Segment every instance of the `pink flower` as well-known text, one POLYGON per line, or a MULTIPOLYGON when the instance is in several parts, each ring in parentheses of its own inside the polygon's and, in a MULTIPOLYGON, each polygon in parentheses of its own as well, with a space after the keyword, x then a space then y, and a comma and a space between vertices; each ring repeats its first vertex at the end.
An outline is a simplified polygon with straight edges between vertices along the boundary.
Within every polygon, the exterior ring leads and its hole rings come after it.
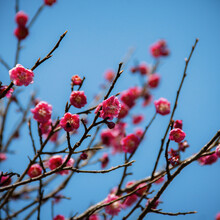
POLYGON ((142 196, 146 191, 147 190, 148 186, 145 186, 146 185, 146 183, 142 183, 137 186, 136 188, 138 189, 138 188, 140 188, 140 187, 144 187, 135 192, 140 196, 142 196), (144 186, 145 186, 145 187, 144 186))
POLYGON ((132 117, 132 120, 133 124, 138 124, 142 122, 144 118, 143 115, 136 115, 132 117))
POLYGON ((112 120, 114 117, 117 118, 119 114, 121 107, 121 105, 117 97, 113 96, 111 96, 111 97, 105 100, 96 108, 95 112, 96 114, 100 111, 100 117, 104 119, 108 117, 109 120, 112 120), (101 106, 103 108, 100 110, 101 106))
MULTIPOLYGON (((74 163, 75 162, 73 158, 70 158, 67 163, 65 167, 72 167, 74 163)), ((66 176, 69 172, 69 170, 62 170, 58 172, 59 174, 64 175, 66 174, 66 176)), ((67 158, 67 157, 66 155, 62 161, 63 164, 66 160, 67 158)))
POLYGON ((34 109, 31 109, 31 111, 33 114, 33 118, 39 122, 40 123, 44 123, 48 122, 51 118, 52 110, 52 106, 47 103, 47 102, 42 101, 40 102, 36 105, 34 109))
POLYGON ((156 74, 151 74, 148 79, 148 86, 151 88, 155 88, 159 85, 160 79, 160 75, 159 75, 155 73, 156 74))
POLYGON ((72 80, 72 85, 81 85, 82 81, 82 80, 78 75, 74 75, 73 77, 72 75, 71 82, 72 80))
MULTIPOLYGON (((45 5, 52 6, 56 1, 57 0, 44 0, 45 5)), ((56 220, 58 220, 57 218, 56 220)))
POLYGON ((139 96, 140 98, 141 93, 141 89, 137 87, 133 87, 127 90, 122 92, 121 95, 121 101, 126 104, 129 108, 131 108, 135 105, 135 101, 139 96))
POLYGON ((112 82, 115 76, 115 74, 113 70, 108 70, 106 71, 104 76, 107 81, 112 82))
POLYGON ((189 145, 187 141, 186 140, 178 144, 178 150, 184 152, 185 152, 185 149, 189 147, 189 145))
POLYGON ((53 220, 65 220, 65 217, 62 215, 58 215, 54 217, 53 220))
POLYGON ((119 113, 118 118, 121 119, 127 116, 129 109, 127 105, 123 103, 121 103, 121 108, 119 113))
POLYGON ((101 135, 101 137, 102 143, 106 145, 106 146, 110 146, 111 145, 111 141, 114 137, 112 131, 108 129, 104 129, 106 130, 102 130, 101 135))
POLYGON ((9 69, 9 74, 10 78, 13 82, 14 84, 18 86, 23 86, 21 85, 27 86, 32 83, 33 83, 33 81, 34 73, 30 70, 23 67, 22 65, 18 64, 17 63, 16 67, 15 67, 10 70, 9 69))
POLYGON ((7 159, 7 157, 5 153, 0 153, 0 162, 1 162, 7 159))
POLYGON ((166 41, 162 40, 161 40, 157 42, 150 47, 150 52, 153 57, 158 58, 161 56, 168 56, 169 54, 170 53, 168 48, 167 47, 166 41))
POLYGON ((89 220, 100 220, 99 216, 96 214, 92 214, 89 218, 89 220))
POLYGON ((163 98, 158 99, 160 100, 156 100, 155 99, 154 104, 156 108, 156 112, 162 115, 166 115, 170 113, 170 103, 167 99, 163 98))
POLYGON ((220 220, 220 212, 218 213, 217 214, 215 218, 215 220, 220 220))
POLYGON ((165 178, 163 177, 162 177, 153 183, 158 184, 159 184, 163 182, 164 182, 165 178))
POLYGON ((18 25, 18 26, 23 27, 25 27, 28 20, 28 15, 22 11, 21 11, 17 12, 17 13, 15 17, 15 20, 18 25))
POLYGON ((69 132, 74 131, 74 130, 79 128, 80 121, 79 119, 79 115, 76 114, 72 114, 68 112, 64 114, 64 118, 63 116, 60 121, 60 125, 65 131, 69 132))
POLYGON ((172 129, 169 134, 169 139, 174 141, 178 143, 179 143, 184 139, 186 135, 181 129, 177 128, 173 129, 172 129))
POLYGON ((136 130, 135 128, 135 133, 140 139, 142 137, 144 132, 142 128, 138 128, 136 130))
POLYGON ((42 134, 47 134, 51 131, 51 127, 52 121, 50 118, 48 121, 44 123, 40 123, 39 127, 40 129, 42 134))
POLYGON ((83 91, 73 91, 70 96, 70 101, 71 105, 72 105, 77 108, 81 108, 85 106, 87 103, 87 99, 83 91))
POLYGON ((177 128, 182 129, 183 124, 182 121, 183 120, 176 120, 174 124, 174 128, 177 128))
POLYGON ((5 176, 0 176, 0 188, 2 186, 6 186, 10 185, 12 180, 11 179, 9 175, 5 176))
POLYGON ((140 140, 138 136, 134 134, 129 134, 131 135, 128 135, 121 140, 122 148, 124 152, 133 153, 137 148, 139 144, 140 140))
POLYGON ((135 100, 136 100, 133 94, 128 91, 130 90, 125 90, 127 91, 123 91, 121 94, 121 101, 126 104, 129 108, 132 108, 135 104, 135 100))
POLYGON ((29 169, 27 174, 31 177, 29 178, 33 178, 38 176, 41 175, 42 171, 42 167, 38 164, 33 164, 29 169))
POLYGON ((218 157, 220 157, 220 143, 216 148, 215 152, 218 157))
POLYGON ((56 156, 53 156, 49 159, 48 164, 49 168, 52 170, 56 169, 57 168, 62 165, 63 161, 62 156, 58 155, 54 155, 56 156))
POLYGON ((100 158, 101 164, 101 168, 103 169, 108 165, 109 161, 109 157, 107 153, 104 153, 102 157, 100 158))
MULTIPOLYGON (((108 214, 113 216, 118 215, 121 210, 122 206, 120 202, 121 201, 117 201, 113 203, 112 204, 105 207, 105 212, 108 214)), ((115 200, 119 198, 118 196, 111 194, 104 200, 104 204, 108 203, 115 200)))
POLYGON ((138 67, 139 72, 140 70, 141 75, 145 75, 148 74, 149 70, 149 69, 146 63, 141 63, 138 67))
POLYGON ((138 67, 131 67, 130 70, 132 73, 136 73, 138 71, 138 67))
POLYGON ((14 32, 15 37, 16 36, 18 40, 22 40, 26 38, 27 37, 29 33, 28 28, 21 26, 20 26, 16 28, 14 32))
MULTIPOLYGON (((7 99, 8 98, 11 98, 11 96, 14 90, 11 88, 6 94, 7 99)), ((8 86, 4 85, 1 85, 0 88, 0 96, 8 86)))
POLYGON ((123 203, 122 206, 123 204, 123 208, 126 208, 131 206, 137 201, 138 197, 136 194, 133 194, 127 197, 126 198, 123 203))
POLYGON ((215 152, 214 154, 205 156, 199 158, 198 160, 201 166, 202 165, 210 165, 214 163, 218 160, 218 157, 215 152))

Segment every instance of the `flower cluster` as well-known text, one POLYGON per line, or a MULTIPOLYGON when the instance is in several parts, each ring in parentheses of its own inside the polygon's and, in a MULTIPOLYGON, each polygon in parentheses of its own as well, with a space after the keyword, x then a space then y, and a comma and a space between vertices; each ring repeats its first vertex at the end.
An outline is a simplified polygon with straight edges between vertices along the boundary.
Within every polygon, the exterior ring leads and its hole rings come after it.
MULTIPOLYGON (((47 164, 50 169, 53 170, 59 167, 60 166, 66 161, 67 157, 66 155, 63 159, 62 156, 58 155, 54 155, 56 156, 52 156, 48 161, 47 164)), ((66 164, 65 167, 72 167, 74 163, 74 159, 72 158, 70 158, 66 164)), ((64 170, 57 172, 62 175, 68 174, 70 172, 67 170, 64 170)))
POLYGON ((102 143, 108 147, 110 147, 111 146, 113 150, 112 152, 115 153, 119 152, 123 152, 121 140, 125 137, 125 130, 126 124, 122 122, 118 122, 113 129, 106 129, 102 130, 101 135, 101 137, 102 143))
POLYGON ((150 51, 151 55, 155 58, 158 58, 162 56, 168 56, 170 53, 169 49, 167 48, 167 44, 165 40, 159 40, 159 41, 155 43, 150 47, 150 51))

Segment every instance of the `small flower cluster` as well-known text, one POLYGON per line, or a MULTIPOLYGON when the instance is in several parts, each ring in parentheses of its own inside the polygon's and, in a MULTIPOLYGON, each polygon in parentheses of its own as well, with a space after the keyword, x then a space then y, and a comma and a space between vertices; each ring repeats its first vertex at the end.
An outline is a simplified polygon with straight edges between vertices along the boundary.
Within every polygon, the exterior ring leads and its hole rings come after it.
MULTIPOLYGON (((126 184, 127 192, 128 193, 129 193, 136 189, 137 191, 134 193, 128 196, 124 199, 123 200, 119 200, 121 195, 116 195, 117 189, 117 187, 114 188, 103 202, 105 204, 113 201, 116 200, 115 202, 105 207, 105 212, 110 215, 113 216, 117 216, 122 209, 125 209, 130 207, 135 204, 139 197, 143 196, 147 191, 148 187, 147 188, 146 183, 142 183, 135 187, 135 181, 130 181, 126 184), (134 188, 133 186, 134 184, 134 188)), ((159 199, 152 208, 156 209, 156 208, 160 202, 159 199)), ((160 181, 160 184, 163 180, 164 182, 164 180, 163 176, 160 181)), ((151 201, 149 198, 147 205, 151 201)))
POLYGON ((198 161, 200 164, 201 165, 210 165, 214 163, 218 160, 218 157, 220 157, 220 144, 216 147, 215 151, 216 152, 210 155, 207 155, 199 158, 198 161))
MULTIPOLYGON (((56 156, 52 156, 47 162, 46 165, 52 170, 53 170, 59 167, 60 166, 66 161, 67 157, 66 155, 63 159, 62 156, 58 155, 54 155, 56 156)), ((66 164, 65 167, 72 167, 74 163, 74 159, 72 158, 70 158, 66 164)), ((64 170, 57 172, 62 175, 68 174, 70 172, 67 170, 64 170)))
POLYGON ((149 72, 150 71, 149 68, 146 63, 144 63, 144 62, 136 66, 131 67, 130 71, 133 73, 137 73, 138 72, 142 75, 147 75, 149 72))
POLYGON ((182 120, 176 120, 174 123, 174 129, 171 130, 169 134, 169 139, 174 141, 178 143, 178 149, 176 150, 175 151, 172 147, 169 152, 170 158, 168 159, 171 165, 174 166, 178 165, 180 161, 180 152, 185 152, 185 149, 189 147, 189 146, 186 140, 184 141, 183 141, 186 135, 184 131, 182 131, 182 127, 183 125, 182 120))
POLYGON ((151 55, 155 58, 159 58, 163 56, 168 56, 170 53, 169 49, 167 48, 167 44, 165 40, 159 40, 159 41, 155 43, 150 47, 150 51, 151 55))
POLYGON ((26 26, 28 19, 28 15, 22 11, 21 11, 17 12, 17 13, 15 17, 15 20, 18 26, 15 30, 14 33, 14 34, 17 38, 19 41, 25 39, 28 35, 29 32, 27 27, 26 26))
POLYGON ((125 137, 125 130, 126 124, 122 122, 118 122, 113 129, 106 129, 102 130, 101 135, 101 137, 102 143, 108 147, 110 147, 110 145, 113 149, 113 153, 122 152, 123 152, 121 140, 125 137))

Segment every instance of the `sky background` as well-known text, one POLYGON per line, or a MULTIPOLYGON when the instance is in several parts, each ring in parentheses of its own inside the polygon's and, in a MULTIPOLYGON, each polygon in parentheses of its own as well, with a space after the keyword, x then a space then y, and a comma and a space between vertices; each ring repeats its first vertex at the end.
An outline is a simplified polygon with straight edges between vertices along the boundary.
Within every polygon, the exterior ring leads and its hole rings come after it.
MULTIPOLYGON (((136 60, 153 64, 154 60, 149 53, 150 45, 160 39, 165 39, 171 52, 170 56, 161 60, 161 64, 158 71, 162 79, 158 89, 153 90, 153 95, 155 99, 162 97, 168 98, 173 106, 176 94, 182 75, 185 63, 183 58, 187 57, 196 38, 200 39, 189 66, 174 119, 183 119, 183 129, 186 133, 190 148, 183 154, 183 158, 194 154, 212 138, 219 128, 220 121, 219 112, 220 77, 219 72, 220 31, 219 27, 220 15, 220 0, 190 0, 178 1, 170 0, 166 1, 160 0, 114 0, 108 1, 92 0, 59 0, 51 7, 45 7, 37 20, 31 28, 29 36, 22 43, 22 49, 19 61, 24 67, 31 68, 39 57, 44 57, 53 47, 61 34, 68 30, 67 34, 60 46, 54 53, 53 57, 44 63, 35 70, 34 84, 22 88, 23 92, 19 97, 24 106, 32 90, 37 90, 39 98, 53 105, 53 117, 62 117, 66 103, 69 99, 70 93, 70 77, 76 74, 87 77, 82 88, 90 104, 94 97, 100 90, 100 86, 104 81, 103 75, 106 69, 112 69, 117 70, 118 64, 128 52, 130 48, 135 48, 133 55, 125 67, 124 72, 112 94, 115 94, 139 83, 139 78, 131 74, 129 70, 136 60)), ((185 169, 169 186, 160 199, 164 202, 158 207, 167 212, 192 211, 197 210, 198 214, 193 215, 172 217, 179 220, 186 219, 202 219, 207 220, 214 219, 216 213, 220 211, 220 190, 219 186, 220 178, 220 160, 213 165, 202 167, 196 162, 185 169)), ((64 201, 55 207, 55 214, 62 214, 68 217, 70 213, 83 212, 89 205, 102 200, 108 195, 110 189, 117 185, 122 174, 122 169, 105 175, 81 174, 76 174, 63 194, 72 198, 70 201, 64 201)), ((134 157, 136 163, 129 169, 134 172, 133 176, 126 179, 128 181, 142 178, 150 174, 160 146, 160 141, 165 131, 170 116, 158 116, 149 131, 144 141, 134 157)), ((13 68, 16 48, 16 39, 13 34, 16 25, 14 20, 15 12, 15 1, 0 0, 0 56, 13 68)), ((7 162, 1 163, 1 170, 5 171, 12 170, 20 173, 27 166, 28 160, 27 156, 33 156, 30 138, 26 135, 27 129, 25 125, 20 138, 11 146, 11 150, 15 151, 17 155, 9 155, 7 162)), ((39 0, 20 0, 20 9, 27 13, 31 19, 43 1, 39 0)), ((130 114, 145 114, 145 121, 139 126, 144 127, 149 122, 155 111, 153 104, 143 110, 140 103, 130 114)), ((7 125, 6 135, 10 134, 12 128, 18 119, 18 113, 14 113, 12 109, 7 125)), ((0 80, 5 84, 10 83, 8 71, 0 64, 0 80)), ((112 158, 108 168, 123 163, 123 156, 119 154, 112 158)), ((50 219, 50 202, 42 207, 42 219, 50 219)), ((154 220, 158 219, 165 220, 173 218, 150 213, 149 219, 154 220)), ((130 121, 128 120, 127 133, 134 131, 130 121)), ((63 177, 59 177, 54 185, 46 190, 52 190, 63 177)), ((113 219, 121 219, 127 212, 126 210, 113 219)), ((13 203, 14 210, 20 207, 24 204, 13 203)), ((88 167, 94 169, 100 169, 98 165, 88 167)), ((135 219, 139 212, 135 212, 131 219, 135 219)), ((160 163, 161 169, 164 164, 164 158, 160 163)), ((17 219, 23 219, 24 215, 20 215, 17 219)), ((79 111, 72 108, 71 113, 79 111)), ((176 144, 170 146, 176 148, 176 144)))

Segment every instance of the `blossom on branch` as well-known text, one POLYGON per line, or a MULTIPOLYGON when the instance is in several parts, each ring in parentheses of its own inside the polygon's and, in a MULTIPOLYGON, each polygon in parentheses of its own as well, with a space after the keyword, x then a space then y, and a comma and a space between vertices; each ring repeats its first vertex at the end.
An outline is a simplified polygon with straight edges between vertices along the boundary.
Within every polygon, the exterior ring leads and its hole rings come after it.
POLYGON ((162 115, 166 115, 170 113, 170 103, 167 99, 163 98, 158 99, 160 100, 155 100, 154 103, 156 110, 156 112, 162 115))
POLYGON ((121 104, 116 96, 112 96, 111 97, 105 100, 100 104, 97 107, 95 111, 95 113, 96 115, 99 111, 100 113, 100 117, 104 119, 107 118, 110 120, 114 119, 112 118, 117 118, 119 114, 121 108, 121 104))
POLYGON ((87 103, 87 99, 84 93, 84 91, 73 91, 70 96, 70 101, 71 105, 72 105, 77 108, 81 108, 85 106, 87 103))
POLYGON ((42 171, 42 167, 38 164, 33 164, 29 169, 27 174, 32 178, 36 177, 40 175, 41 175, 42 171))
MULTIPOLYGON (((118 215, 121 210, 122 206, 120 201, 117 201, 113 203, 112 204, 105 207, 105 212, 108 214, 113 216, 118 215)), ((111 194, 104 200, 104 204, 107 203, 108 203, 115 200, 119 198, 118 196, 111 194)))
POLYGON ((179 128, 174 128, 176 129, 172 129, 169 134, 169 139, 174 141, 178 143, 179 143, 184 139, 186 135, 185 132, 184 132, 179 128))
POLYGON ((65 131, 69 132, 74 131, 74 130, 79 128, 80 121, 79 117, 80 116, 76 114, 72 114, 68 112, 64 114, 64 118, 63 116, 60 121, 60 125, 65 131))
POLYGON ((31 111, 33 114, 33 118, 40 123, 44 123, 48 122, 51 118, 52 110, 52 106, 46 102, 44 101, 39 102, 37 105, 36 105, 34 109, 31 109, 31 111))
POLYGON ((18 86, 23 86, 21 85, 27 86, 32 83, 33 83, 33 79, 34 75, 33 71, 30 70, 23 67, 22 65, 18 64, 17 63, 16 67, 15 67, 10 70, 9 69, 9 74, 10 78, 13 82, 14 84, 18 86))

